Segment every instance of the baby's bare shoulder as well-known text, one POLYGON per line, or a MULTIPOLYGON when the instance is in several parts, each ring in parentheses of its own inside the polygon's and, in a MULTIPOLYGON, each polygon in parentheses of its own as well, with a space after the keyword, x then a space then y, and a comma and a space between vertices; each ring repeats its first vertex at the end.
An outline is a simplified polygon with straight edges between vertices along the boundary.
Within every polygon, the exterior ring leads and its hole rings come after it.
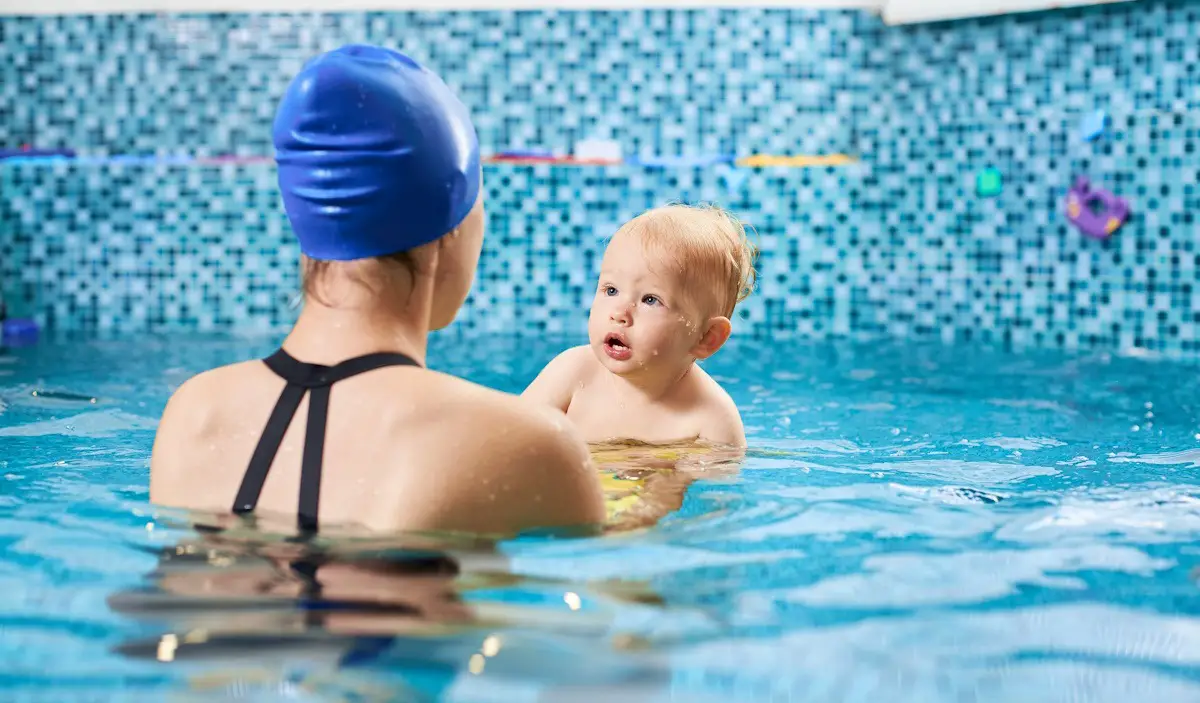
POLYGON ((700 439, 722 444, 741 445, 745 443, 743 424, 736 404, 730 395, 720 384, 701 368, 697 367, 694 380, 695 388, 694 407, 701 425, 700 439))
POLYGON ((551 365, 556 365, 564 372, 576 377, 589 374, 600 366, 594 354, 588 345, 579 345, 568 349, 562 352, 552 360, 551 365))
POLYGON ((586 383, 599 365, 588 346, 582 345, 565 350, 552 359, 522 393, 524 397, 558 409, 565 412, 570 405, 580 383, 586 383))
POLYGON ((695 401, 698 405, 733 404, 731 397, 718 381, 709 374, 701 367, 697 365, 689 375, 694 384, 692 390, 695 401))

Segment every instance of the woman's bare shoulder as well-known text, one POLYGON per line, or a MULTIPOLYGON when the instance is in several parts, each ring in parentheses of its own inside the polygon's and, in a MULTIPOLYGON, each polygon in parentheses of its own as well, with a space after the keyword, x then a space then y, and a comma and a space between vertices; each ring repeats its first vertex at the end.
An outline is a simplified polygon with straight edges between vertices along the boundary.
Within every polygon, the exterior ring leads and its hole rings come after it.
POLYGON ((266 370, 259 361, 249 361, 216 368, 194 375, 173 391, 160 418, 152 450, 150 490, 152 502, 191 507, 195 496, 193 471, 199 459, 197 447, 210 448, 220 446, 219 440, 228 432, 229 419, 234 410, 244 413, 246 396, 256 391, 255 387, 270 380, 261 373, 266 370))
POLYGON ((603 494, 585 442, 562 412, 511 394, 497 391, 452 376, 429 380, 441 387, 442 394, 426 406, 422 431, 430 458, 446 479, 438 503, 445 512, 430 522, 473 532, 509 532, 536 527, 600 524, 604 518, 603 494))
MULTIPOLYGON (((584 443, 560 411, 444 373, 411 367, 379 370, 340 382, 334 393, 329 430, 351 438, 351 446, 374 446, 380 486, 395 481, 406 485, 372 523, 413 528, 505 534, 535 527, 599 524, 604 518, 603 496, 584 443)), ((225 447, 227 452, 239 425, 244 430, 249 417, 259 428, 284 383, 257 361, 209 370, 190 379, 174 392, 160 424, 151 464, 151 499, 156 502, 191 504, 196 502, 192 483, 179 477, 195 476, 197 461, 207 455, 196 448, 225 447)), ((243 463, 253 447, 239 439, 238 466, 243 463)), ((331 435, 326 451, 340 443, 331 435)), ((232 488, 219 492, 223 502, 232 488)))
POLYGON ((493 438, 519 433, 527 440, 539 435, 558 436, 567 422, 564 414, 514 394, 500 391, 460 378, 431 371, 423 380, 425 402, 421 410, 429 422, 441 424, 449 430, 462 432, 468 430, 479 436, 493 438))
POLYGON ((230 404, 231 395, 240 394, 248 384, 257 385, 268 378, 268 373, 261 361, 245 361, 204 371, 191 377, 172 392, 163 415, 162 424, 179 421, 198 429, 198 425, 213 418, 215 414, 230 404))

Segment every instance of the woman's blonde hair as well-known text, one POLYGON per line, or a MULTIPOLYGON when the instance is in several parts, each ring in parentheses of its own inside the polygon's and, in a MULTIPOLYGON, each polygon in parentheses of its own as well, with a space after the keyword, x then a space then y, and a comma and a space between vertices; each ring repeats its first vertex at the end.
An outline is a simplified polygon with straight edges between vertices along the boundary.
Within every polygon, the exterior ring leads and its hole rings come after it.
MULTIPOLYGON (((329 274, 329 268, 339 262, 310 259, 302 256, 301 273, 302 289, 305 295, 327 306, 332 303, 321 294, 322 282, 329 274)), ((377 265, 390 276, 402 270, 412 278, 416 277, 418 270, 416 262, 410 252, 404 251, 367 260, 377 265)), ((351 272, 348 274, 354 282, 372 289, 376 287, 377 282, 351 272)))

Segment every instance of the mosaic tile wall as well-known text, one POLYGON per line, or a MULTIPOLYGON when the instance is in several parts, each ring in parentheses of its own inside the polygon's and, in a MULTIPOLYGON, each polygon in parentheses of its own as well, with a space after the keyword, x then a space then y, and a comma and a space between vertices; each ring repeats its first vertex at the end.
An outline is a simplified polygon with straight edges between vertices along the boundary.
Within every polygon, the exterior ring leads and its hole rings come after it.
MULTIPOLYGON (((119 330, 171 329, 276 329, 294 319, 298 251, 275 191, 275 170, 269 165, 219 167, 99 165, 79 166, 20 163, 0 168, 0 215, 9 231, 0 254, 0 268, 11 303, 20 300, 53 328, 119 330)), ((498 165, 485 169, 490 227, 474 290, 456 324, 464 331, 582 334, 605 241, 623 221, 661 202, 667 192, 684 201, 720 201, 756 224, 761 290, 738 308, 738 333, 765 334, 773 330, 810 334, 849 333, 854 326, 850 301, 837 295, 857 263, 846 255, 845 236, 858 236, 847 194, 857 176, 851 168, 754 170, 735 182, 730 170, 665 169, 624 166, 566 168, 498 165), (765 200, 761 193, 788 194, 765 200)))
POLYGON ((851 57, 862 54, 854 34, 859 15, 851 11, 685 11, 591 12, 423 12, 268 15, 118 15, 33 18, 0 17, 0 145, 36 142, 41 146, 70 146, 85 155, 145 153, 270 154, 270 120, 288 81, 311 56, 349 42, 374 42, 400 47, 438 72, 471 109, 482 145, 491 150, 537 147, 566 152, 582 138, 616 138, 633 154, 747 153, 758 150, 840 151, 851 147, 848 117, 868 86, 851 57))
MULTIPOLYGON (((763 250, 761 287, 740 311, 739 332, 758 335, 881 335, 990 340, 1045 346, 1147 348, 1194 354, 1200 315, 1193 291, 1200 255, 1193 250, 1191 209, 1198 206, 1199 5, 1173 0, 900 28, 885 27, 869 13, 796 10, 156 16, 0 18, 0 145, 68 146, 87 156, 138 154, 268 155, 270 116, 289 76, 310 55, 349 41, 387 42, 405 48, 441 72, 473 108, 485 151, 542 146, 566 153, 582 137, 616 138, 631 154, 855 153, 863 159, 858 166, 816 169, 650 169, 642 167, 487 167, 490 230, 476 288, 458 328, 579 334, 604 238, 623 220, 647 207, 677 199, 720 201, 756 227, 763 250), (1132 199, 1136 216, 1109 241, 1086 240, 1062 220, 1062 197, 1077 172, 1132 199), (1097 107, 1110 111, 1109 133, 1090 144, 1076 135, 1079 116, 1097 107), (1004 191, 998 198, 976 198, 973 178, 987 165, 1004 173, 1004 191)), ((293 318, 297 254, 280 211, 271 166, 34 165, 0 164, 0 283, 11 306, 60 329, 278 328, 293 318)))
POLYGON ((858 123, 859 149, 871 159, 872 174, 863 182, 855 212, 882 215, 880 248, 866 268, 866 287, 891 290, 895 300, 886 307, 890 330, 896 334, 932 334, 952 326, 967 334, 1042 346, 1145 348, 1193 355, 1200 350, 1200 248, 1196 247, 1195 213, 1200 205, 1200 3, 1150 0, 1126 5, 897 28, 863 24, 864 71, 887 79, 858 123), (1128 199, 1134 211, 1131 221, 1107 241, 1085 239, 1063 216, 1065 193, 1077 174, 1128 199), (974 195, 976 173, 991 165, 1003 173, 1003 193, 995 199, 974 195), (1099 108, 1109 113, 1106 133, 1091 143, 1079 137, 1081 117, 1099 108))

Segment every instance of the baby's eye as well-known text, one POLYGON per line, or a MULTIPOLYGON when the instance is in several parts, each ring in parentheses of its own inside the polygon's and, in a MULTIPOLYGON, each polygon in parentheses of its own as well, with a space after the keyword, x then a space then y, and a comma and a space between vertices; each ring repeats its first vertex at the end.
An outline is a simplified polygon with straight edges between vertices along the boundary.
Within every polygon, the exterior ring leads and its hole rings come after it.
POLYGON ((610 286, 604 286, 603 289, 604 294, 609 297, 617 295, 618 291, 614 286, 608 285, 610 286))
POLYGON ((652 295, 647 295, 642 298, 642 302, 648 305, 652 306, 657 305, 661 302, 656 296, 652 295))

